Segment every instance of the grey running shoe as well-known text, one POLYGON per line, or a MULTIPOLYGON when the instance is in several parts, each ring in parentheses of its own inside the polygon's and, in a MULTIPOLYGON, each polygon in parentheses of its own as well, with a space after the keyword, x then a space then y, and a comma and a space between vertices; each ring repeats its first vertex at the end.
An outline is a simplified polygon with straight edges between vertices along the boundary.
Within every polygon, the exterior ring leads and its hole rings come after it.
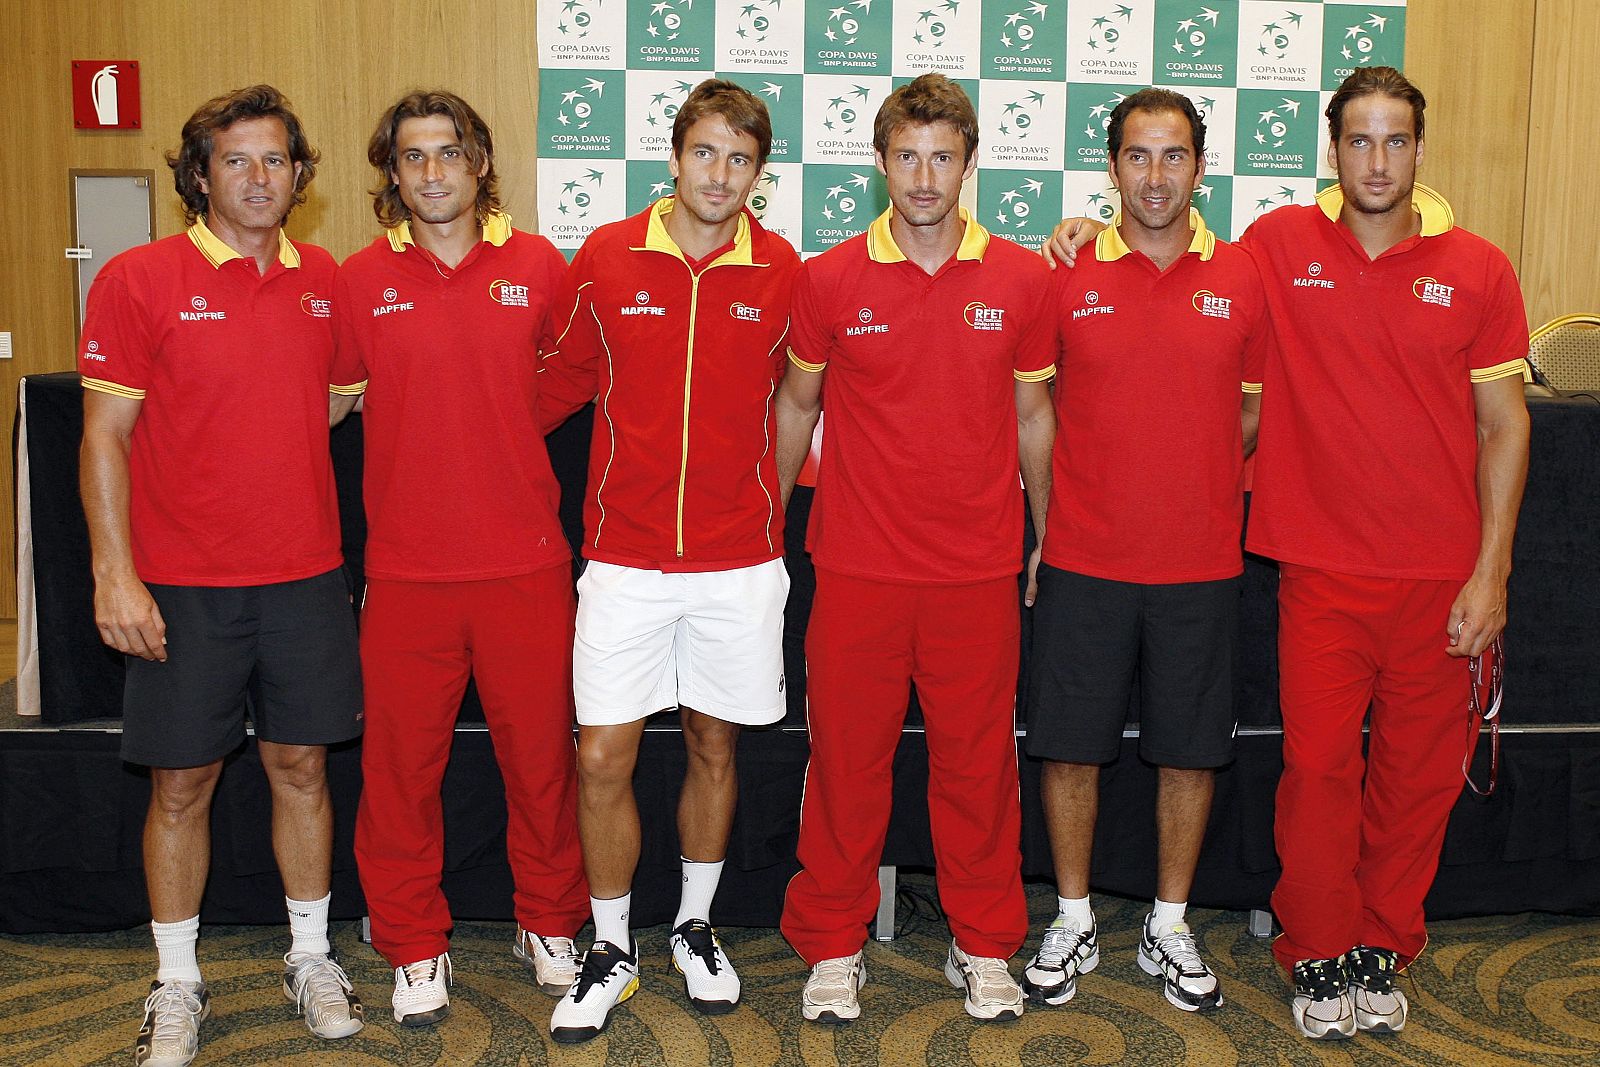
POLYGON ((802 991, 802 1013, 805 1020, 833 1024, 847 1024, 860 1016, 859 992, 866 982, 866 971, 863 953, 858 951, 850 956, 823 960, 814 965, 802 991))
POLYGON ((1408 1003, 1405 995, 1395 986, 1399 973, 1397 952, 1389 949, 1367 946, 1358 946, 1347 953, 1347 971, 1357 1030, 1383 1034, 1398 1033, 1405 1027, 1408 1013, 1408 1003))
POLYGON ((1316 1040, 1333 1040, 1353 1037, 1356 1030, 1356 1022, 1344 967, 1344 956, 1334 959, 1317 959, 1296 961, 1293 969, 1294 991, 1291 1006, 1292 1017, 1298 1030, 1306 1037, 1316 1040))
POLYGON ((1077 976, 1093 971, 1099 962, 1096 925, 1092 919, 1087 930, 1081 930, 1076 922, 1058 914, 1047 927, 1039 949, 1024 969, 1022 986, 1031 1000, 1039 1004, 1060 1005, 1071 1000, 1075 994, 1077 976))
POLYGON ((134 1059, 135 1067, 188 1067, 195 1057, 199 1043, 199 1027, 209 1015, 209 997, 204 983, 169 980, 165 982, 152 982, 151 991, 144 1003, 144 1018, 136 1040, 134 1059))
POLYGON ((944 970, 945 975, 952 985, 965 991, 964 1007, 968 1015, 976 1019, 988 1021, 1009 1021, 1018 1019, 1023 1012, 1025 1001, 1022 989, 1011 976, 1005 959, 967 955, 952 939, 944 970))
POLYGON ((336 1039, 351 1036, 364 1027, 363 1007, 348 977, 333 955, 290 952, 284 958, 283 992, 287 999, 295 1003, 297 1012, 304 1016, 307 1027, 313 1035, 326 1039, 336 1039))
POLYGON ((1156 936, 1149 929, 1147 916, 1137 958, 1139 965, 1147 974, 1163 978, 1165 999, 1181 1010, 1189 1012, 1209 1010, 1221 1006, 1223 1001, 1218 979, 1201 957, 1189 927, 1184 921, 1170 924, 1156 936))

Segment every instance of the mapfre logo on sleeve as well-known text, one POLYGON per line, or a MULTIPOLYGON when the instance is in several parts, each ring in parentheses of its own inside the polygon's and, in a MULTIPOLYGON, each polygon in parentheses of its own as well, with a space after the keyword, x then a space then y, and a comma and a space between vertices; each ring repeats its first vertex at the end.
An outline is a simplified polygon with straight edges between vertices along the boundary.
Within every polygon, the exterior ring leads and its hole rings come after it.
POLYGON ((963 311, 963 319, 973 330, 994 332, 1003 330, 1005 308, 992 308, 980 301, 975 301, 968 304, 963 311))
POLYGON ((1454 286, 1444 284, 1430 276, 1423 276, 1415 280, 1412 287, 1414 295, 1424 303, 1432 304, 1448 308, 1452 306, 1452 302, 1454 286))
POLYGON ((489 293, 492 299, 503 306, 510 307, 528 307, 530 290, 528 286, 516 284, 503 279, 497 279, 489 285, 489 293))
POLYGON ((88 360, 97 361, 102 363, 106 362, 106 356, 100 352, 100 345, 98 341, 91 339, 86 343, 83 358, 88 360))
POLYGON ((300 299, 300 306, 302 311, 311 317, 324 319, 331 317, 331 299, 320 297, 313 293, 307 291, 300 299))
POLYGON ((1193 294, 1191 302, 1194 309, 1204 316, 1223 319, 1231 319, 1231 298, 1220 297, 1209 290, 1201 290, 1193 294))

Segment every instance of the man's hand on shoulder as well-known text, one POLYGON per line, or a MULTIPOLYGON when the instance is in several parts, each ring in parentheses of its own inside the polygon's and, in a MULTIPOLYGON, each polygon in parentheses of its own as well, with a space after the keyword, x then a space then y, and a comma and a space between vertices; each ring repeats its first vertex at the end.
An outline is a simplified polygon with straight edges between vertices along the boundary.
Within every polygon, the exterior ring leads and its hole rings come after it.
POLYGON ((1050 238, 1040 249, 1040 253, 1053 270, 1058 264, 1071 268, 1075 266, 1078 249, 1093 240, 1107 227, 1101 223, 1082 216, 1063 220, 1056 226, 1050 238))

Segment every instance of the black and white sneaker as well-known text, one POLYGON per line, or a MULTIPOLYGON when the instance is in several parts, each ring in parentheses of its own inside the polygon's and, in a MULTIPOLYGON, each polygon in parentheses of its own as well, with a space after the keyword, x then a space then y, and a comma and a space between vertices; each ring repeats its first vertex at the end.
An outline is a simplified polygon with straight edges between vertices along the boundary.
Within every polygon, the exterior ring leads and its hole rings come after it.
POLYGON ((1139 965, 1146 973, 1163 979, 1163 991, 1167 1000, 1182 1011, 1193 1012, 1210 1010, 1222 1006, 1223 1000, 1218 979, 1199 954, 1194 938, 1188 925, 1181 921, 1169 924, 1161 930, 1151 932, 1147 915, 1137 956, 1139 965))
POLYGON ((574 1044, 591 1040, 607 1028, 614 1008, 634 995, 639 987, 636 946, 630 945, 631 952, 606 941, 598 941, 584 955, 575 980, 554 1009, 550 1024, 552 1037, 557 1043, 574 1044))
POLYGON ((722 947, 713 927, 704 919, 690 919, 673 929, 670 942, 674 966, 684 978, 687 996, 696 1009, 705 1014, 716 1015, 731 1013, 737 1007, 741 990, 740 981, 722 947))
POLYGON ((1399 972, 1397 952, 1389 949, 1367 946, 1358 946, 1346 954, 1346 968, 1357 1030, 1383 1034, 1398 1033, 1405 1027, 1408 1013, 1408 1001, 1396 985, 1399 972))
POLYGON ((1293 1021, 1302 1035, 1315 1040, 1333 1040, 1351 1038, 1356 1033, 1356 1022, 1344 967, 1344 956, 1334 959, 1311 959, 1296 962, 1293 969, 1294 991, 1291 1006, 1293 1021))
POLYGON ((1022 986, 1031 1000, 1039 1004, 1060 1005, 1071 1000, 1075 994, 1077 976, 1093 971, 1099 962, 1096 925, 1092 919, 1087 930, 1080 929, 1076 922, 1058 914, 1046 929, 1039 949, 1024 969, 1022 986))

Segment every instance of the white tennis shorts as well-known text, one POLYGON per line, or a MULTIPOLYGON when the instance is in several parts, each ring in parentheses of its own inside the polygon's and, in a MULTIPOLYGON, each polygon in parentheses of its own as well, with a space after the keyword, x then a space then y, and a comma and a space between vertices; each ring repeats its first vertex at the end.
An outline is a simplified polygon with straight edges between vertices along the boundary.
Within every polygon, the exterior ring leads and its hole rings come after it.
POLYGON ((783 614, 790 583, 782 559, 750 567, 715 572, 669 573, 590 561, 579 580, 573 670, 577 722, 583 725, 615 725, 637 721, 662 710, 683 706, 740 725, 765 725, 781 720, 786 710, 782 648, 783 614))

